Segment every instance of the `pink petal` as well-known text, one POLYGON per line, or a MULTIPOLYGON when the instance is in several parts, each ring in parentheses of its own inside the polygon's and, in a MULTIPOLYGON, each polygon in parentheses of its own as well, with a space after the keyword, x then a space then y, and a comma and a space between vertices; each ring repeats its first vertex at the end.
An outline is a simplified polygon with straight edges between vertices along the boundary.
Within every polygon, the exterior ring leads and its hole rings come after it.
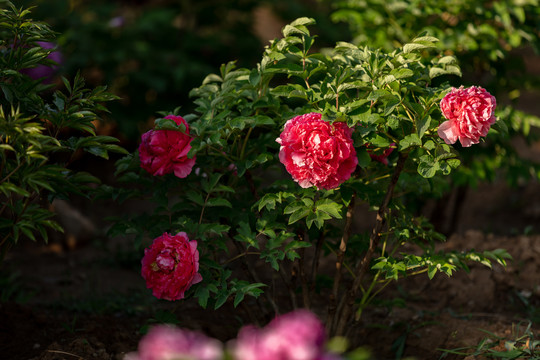
POLYGON ((438 131, 437 130, 439 136, 448 144, 454 144, 458 139, 459 133, 459 129, 455 126, 454 122, 449 121, 445 121, 439 126, 438 131))

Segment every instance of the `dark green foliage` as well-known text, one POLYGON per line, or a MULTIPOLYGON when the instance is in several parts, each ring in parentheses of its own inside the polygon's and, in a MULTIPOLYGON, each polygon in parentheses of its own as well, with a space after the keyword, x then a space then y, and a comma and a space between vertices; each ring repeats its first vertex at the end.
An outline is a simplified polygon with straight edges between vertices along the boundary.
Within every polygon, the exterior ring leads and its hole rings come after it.
POLYGON ((32 21, 29 17, 31 11, 19 9, 7 2, 7 8, 0 10, 0 50, 1 54, 0 87, 4 95, 0 100, 0 248, 2 255, 23 236, 34 240, 38 237, 48 241, 47 228, 61 232, 60 226, 52 219, 53 215, 48 209, 49 202, 56 198, 66 198, 73 194, 91 196, 91 184, 99 184, 99 179, 87 173, 71 171, 69 167, 75 153, 83 151, 108 159, 109 152, 126 153, 117 143, 117 138, 96 135, 94 123, 100 120, 99 113, 107 110, 101 103, 117 98, 100 87, 92 90, 85 88, 83 78, 77 74, 72 83, 63 78, 65 90, 50 92, 51 85, 45 85, 39 80, 34 80, 19 71, 42 65, 51 66, 51 61, 45 58, 51 51, 37 45, 36 41, 54 41, 54 34, 46 24, 32 21))

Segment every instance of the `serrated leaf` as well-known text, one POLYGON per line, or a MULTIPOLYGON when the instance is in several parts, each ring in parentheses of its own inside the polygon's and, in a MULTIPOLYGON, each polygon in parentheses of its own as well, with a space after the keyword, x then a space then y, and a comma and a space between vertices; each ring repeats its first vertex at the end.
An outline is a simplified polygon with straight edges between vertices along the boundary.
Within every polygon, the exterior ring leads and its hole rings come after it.
POLYGON ((191 190, 186 193, 186 197, 190 200, 198 205, 203 206, 204 206, 204 200, 201 194, 196 192, 192 190, 191 190))

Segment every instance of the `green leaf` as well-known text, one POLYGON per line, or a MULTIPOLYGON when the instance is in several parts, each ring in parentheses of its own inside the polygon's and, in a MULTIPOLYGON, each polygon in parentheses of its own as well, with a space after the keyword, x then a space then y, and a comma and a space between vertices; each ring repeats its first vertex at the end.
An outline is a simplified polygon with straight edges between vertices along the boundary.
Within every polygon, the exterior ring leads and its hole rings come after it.
POLYGON ((107 150, 104 147, 100 146, 92 146, 90 147, 85 147, 84 150, 92 154, 108 160, 109 158, 107 150))
POLYGON ((434 176, 437 170, 439 170, 439 165, 432 157, 428 155, 425 155, 420 158, 420 162, 417 169, 418 173, 425 178, 430 178, 434 176))
MULTIPOLYGON (((416 123, 417 134, 420 140, 422 138, 425 133, 429 128, 431 122, 431 118, 428 114, 420 119, 417 120, 416 123)), ((422 144, 417 144, 420 145, 422 144)))
POLYGON ((235 308, 236 308, 239 303, 244 299, 245 295, 245 293, 243 292, 237 292, 235 297, 234 302, 233 304, 235 308))
POLYGON ((342 217, 341 213, 342 207, 342 205, 329 199, 322 199, 324 200, 319 200, 316 204, 316 211, 320 211, 324 212, 328 214, 334 218, 341 219, 342 217))
POLYGON ((410 69, 406 68, 399 68, 391 71, 390 74, 394 76, 397 79, 402 79, 410 77, 414 75, 414 71, 410 69))
POLYGON ((422 141, 420 139, 417 134, 412 134, 405 136, 399 143, 399 151, 401 151, 407 149, 412 146, 418 146, 422 145, 422 141))
POLYGON ((203 206, 204 206, 204 200, 201 194, 192 190, 189 190, 186 194, 187 198, 198 205, 203 206))
POLYGON ((432 48, 433 48, 437 47, 431 42, 427 41, 414 41, 413 43, 409 43, 405 44, 403 48, 403 52, 406 53, 416 52, 420 50, 432 48))
POLYGON ((457 62, 457 61, 456 57, 452 56, 443 56, 438 60, 438 64, 445 65, 449 64, 453 64, 457 62))
POLYGON ((219 308, 225 304, 228 299, 229 295, 229 294, 227 290, 222 290, 218 295, 216 299, 216 304, 215 302, 214 310, 215 310, 219 308))
POLYGON ((209 297, 209 290, 207 287, 199 286, 196 290, 194 296, 199 299, 198 300, 199 305, 204 309, 206 309, 209 297))
POLYGON ((292 26, 300 26, 298 25, 306 26, 315 25, 316 23, 315 19, 306 17, 300 17, 302 18, 298 18, 289 24, 292 26))
POLYGON ((375 101, 382 97, 389 96, 393 96, 389 91, 381 89, 379 89, 371 92, 367 98, 368 100, 375 101))
POLYGON ((0 191, 2 191, 5 195, 9 197, 11 192, 15 193, 24 197, 29 197, 30 193, 26 190, 12 183, 8 182, 5 182, 0 185, 0 191))
POLYGON ((232 208, 232 204, 227 200, 223 198, 212 198, 207 201, 206 206, 211 207, 225 207, 232 208))
POLYGON ((375 147, 379 147, 384 148, 388 147, 391 143, 390 142, 388 139, 379 135, 376 135, 371 141, 371 145, 375 147))
POLYGON ((293 213, 289 218, 288 224, 290 225, 307 216, 310 214, 311 210, 309 209, 303 209, 293 213))
POLYGON ((437 267, 434 265, 428 265, 428 276, 430 280, 434 277, 437 271, 437 267))
POLYGON ((362 168, 366 168, 371 162, 371 158, 365 147, 362 147, 357 149, 358 166, 360 166, 362 168))
POLYGON ((274 210, 276 206, 277 195, 276 194, 268 193, 270 194, 266 194, 259 200, 258 207, 258 211, 262 210, 265 206, 267 210, 274 210))

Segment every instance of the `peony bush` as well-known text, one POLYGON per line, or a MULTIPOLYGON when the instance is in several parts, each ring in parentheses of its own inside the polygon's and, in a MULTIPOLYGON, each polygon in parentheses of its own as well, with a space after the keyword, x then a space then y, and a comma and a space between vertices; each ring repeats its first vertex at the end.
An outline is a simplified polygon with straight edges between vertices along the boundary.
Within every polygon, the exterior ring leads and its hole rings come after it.
POLYGON ((147 211, 119 221, 111 228, 110 235, 135 234, 135 245, 141 249, 154 238, 154 243, 144 252, 142 272, 155 297, 170 300, 194 297, 203 308, 238 307, 252 319, 267 322, 298 307, 319 312, 324 318, 324 328, 306 311, 272 320, 263 330, 250 326, 241 330, 230 352, 237 359, 248 359, 264 353, 276 359, 331 359, 321 345, 326 336, 345 335, 384 287, 404 277, 425 274, 432 279, 438 272, 450 276, 457 270, 467 270, 471 260, 491 267, 493 262, 504 265, 509 255, 502 249, 480 252, 468 249, 449 252, 436 251, 435 244, 446 239, 422 216, 408 205, 416 198, 426 196, 460 165, 460 155, 452 146, 458 139, 465 148, 490 139, 490 129, 506 120, 493 117, 496 100, 480 87, 453 89, 443 78, 460 72, 454 57, 441 54, 436 48, 437 39, 424 33, 390 53, 342 42, 322 53, 312 50, 315 40, 308 27, 315 24, 311 18, 300 18, 283 28, 283 38, 272 41, 265 49, 261 62, 251 69, 238 69, 233 62, 221 66, 219 74, 211 74, 190 94, 197 107, 194 113, 180 115, 181 108, 161 113, 153 128, 143 135, 139 151, 118 161, 118 181, 131 185, 114 193, 117 199, 141 198, 156 204, 147 211), (355 210, 364 203, 372 210, 371 219, 360 218, 355 210), (318 267, 323 256, 336 264, 330 274, 318 267), (361 230, 372 223, 370 231, 361 230), (322 277, 332 282, 319 282, 322 277))

